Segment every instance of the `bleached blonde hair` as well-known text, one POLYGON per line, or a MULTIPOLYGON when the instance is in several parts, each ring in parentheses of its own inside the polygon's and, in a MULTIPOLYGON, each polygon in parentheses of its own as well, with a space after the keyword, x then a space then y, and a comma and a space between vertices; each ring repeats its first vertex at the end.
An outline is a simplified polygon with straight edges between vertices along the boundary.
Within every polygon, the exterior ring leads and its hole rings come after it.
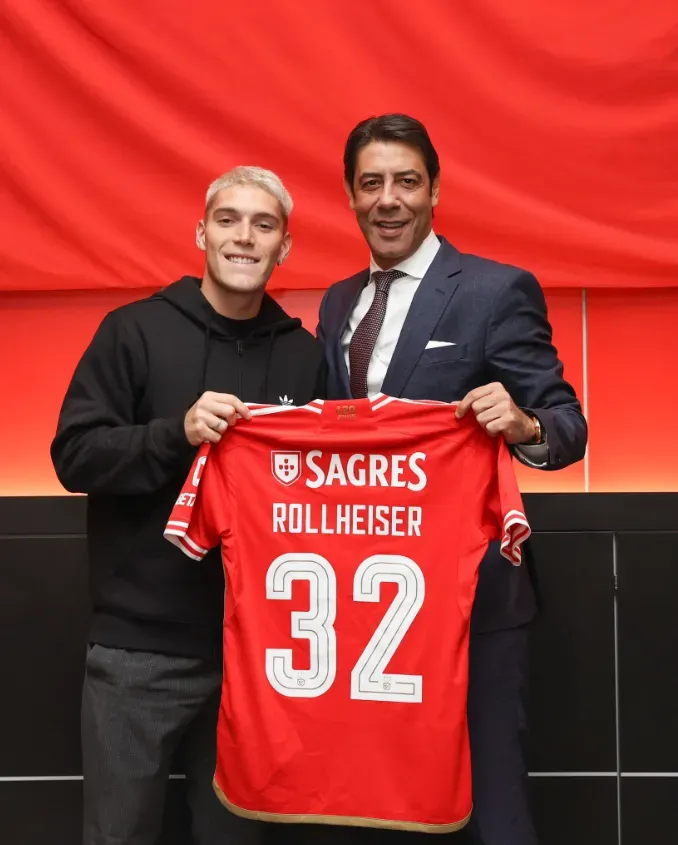
POLYGON ((293 207, 293 202, 291 196, 285 187, 281 179, 274 172, 255 166, 237 166, 216 179, 210 185, 206 194, 206 206, 207 208, 218 191, 238 185, 254 185, 264 190, 274 197, 279 203, 285 222, 287 222, 293 207))

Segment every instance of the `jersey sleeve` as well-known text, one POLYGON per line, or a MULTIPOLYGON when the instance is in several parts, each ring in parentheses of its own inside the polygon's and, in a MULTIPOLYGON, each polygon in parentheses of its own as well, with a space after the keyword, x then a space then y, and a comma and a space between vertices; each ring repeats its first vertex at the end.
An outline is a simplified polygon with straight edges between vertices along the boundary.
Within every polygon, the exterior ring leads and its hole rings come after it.
POLYGON ((223 486, 217 483, 217 469, 211 449, 211 444, 205 442, 199 450, 169 518, 163 536, 175 545, 190 558, 199 561, 213 548, 219 544, 221 536, 226 527, 224 516, 227 512, 227 503, 223 486))
POLYGON ((497 438, 496 467, 493 482, 488 486, 485 508, 483 531, 492 540, 500 539, 501 554, 514 565, 520 565, 522 558, 521 546, 530 535, 531 530, 524 512, 524 508, 514 471, 510 452, 503 438, 497 438))

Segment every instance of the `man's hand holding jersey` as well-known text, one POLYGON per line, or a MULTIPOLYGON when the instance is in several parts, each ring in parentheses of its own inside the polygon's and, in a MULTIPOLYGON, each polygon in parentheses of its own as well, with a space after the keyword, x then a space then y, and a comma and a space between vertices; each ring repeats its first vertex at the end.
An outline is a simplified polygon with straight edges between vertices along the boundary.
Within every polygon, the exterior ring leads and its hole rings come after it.
POLYGON ((189 443, 194 446, 199 446, 202 442, 218 443, 229 426, 235 425, 238 419, 251 419, 251 413, 245 404, 235 396, 228 394, 206 391, 187 412, 184 421, 184 429, 189 443))
POLYGON ((540 432, 535 419, 524 412, 514 403, 508 392, 501 383, 496 382, 481 386, 469 392, 460 402, 456 411, 456 417, 460 419, 470 410, 474 413, 478 422, 490 436, 503 435, 508 445, 517 445, 534 443, 540 440, 540 432))

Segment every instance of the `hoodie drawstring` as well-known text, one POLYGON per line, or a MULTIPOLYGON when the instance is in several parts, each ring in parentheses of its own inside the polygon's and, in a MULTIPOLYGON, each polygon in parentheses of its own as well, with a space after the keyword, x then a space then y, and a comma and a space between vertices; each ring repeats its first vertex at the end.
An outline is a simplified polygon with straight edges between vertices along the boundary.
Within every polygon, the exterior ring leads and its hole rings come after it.
POLYGON ((276 335, 275 330, 270 332, 266 360, 264 377, 263 392, 264 402, 268 401, 268 384, 269 374, 276 335))
POLYGON ((237 340, 236 345, 237 352, 238 358, 238 398, 242 400, 243 382, 242 376, 243 374, 243 363, 242 359, 243 353, 243 340, 237 340))
POLYGON ((198 399, 205 391, 206 381, 212 330, 212 313, 211 309, 207 309, 207 315, 206 328, 204 336, 204 349, 202 370, 199 384, 198 399))
MULTIPOLYGON (((204 349, 202 370, 199 385, 198 399, 203 394, 206 388, 207 371, 210 353, 210 348, 212 332, 212 314, 208 311, 204 341, 204 349)), ((272 360, 275 341, 277 333, 274 326, 269 333, 265 363, 262 401, 269 402, 268 391, 269 374, 272 360)), ((243 384, 242 377, 242 359, 245 340, 238 339, 236 345, 238 360, 238 398, 242 399, 243 384)))

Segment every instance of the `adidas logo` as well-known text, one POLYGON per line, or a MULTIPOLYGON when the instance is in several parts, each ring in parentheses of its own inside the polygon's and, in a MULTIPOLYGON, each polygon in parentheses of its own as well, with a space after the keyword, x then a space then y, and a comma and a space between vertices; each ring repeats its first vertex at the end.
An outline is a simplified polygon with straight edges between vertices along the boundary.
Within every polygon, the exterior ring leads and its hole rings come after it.
POLYGON ((285 394, 284 396, 279 396, 279 400, 281 405, 284 406, 293 406, 294 402, 292 398, 287 398, 289 397, 285 394))

